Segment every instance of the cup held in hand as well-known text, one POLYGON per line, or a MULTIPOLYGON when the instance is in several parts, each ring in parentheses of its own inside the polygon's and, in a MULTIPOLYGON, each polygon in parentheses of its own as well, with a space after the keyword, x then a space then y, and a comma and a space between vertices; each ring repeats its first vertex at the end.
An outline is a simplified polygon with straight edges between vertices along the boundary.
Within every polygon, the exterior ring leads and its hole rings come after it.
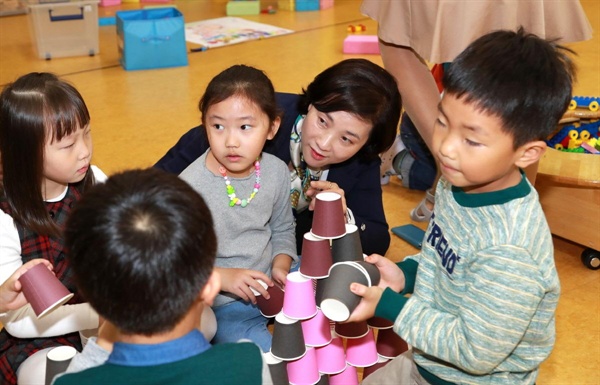
POLYGON ((19 279, 22 286, 22 290, 26 299, 31 305, 38 318, 42 317, 70 300, 73 295, 45 265, 40 263, 25 272, 19 279))
POLYGON ((284 292, 277 284, 266 288, 271 298, 267 299, 261 295, 256 296, 257 305, 261 313, 264 317, 271 318, 275 317, 282 309, 283 305, 284 296, 284 292))
POLYGON ((320 307, 326 317, 333 321, 339 322, 343 322, 347 320, 352 312, 360 302, 361 297, 355 294, 350 291, 350 284, 356 282, 370 287, 370 279, 365 271, 359 266, 351 262, 341 262, 333 265, 323 291, 320 307))

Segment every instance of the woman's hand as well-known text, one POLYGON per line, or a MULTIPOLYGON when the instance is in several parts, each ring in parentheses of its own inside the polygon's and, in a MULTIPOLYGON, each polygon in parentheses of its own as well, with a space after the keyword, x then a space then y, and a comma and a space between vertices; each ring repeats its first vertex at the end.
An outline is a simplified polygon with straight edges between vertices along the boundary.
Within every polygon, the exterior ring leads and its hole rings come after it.
POLYGON ((34 259, 24 264, 11 275, 0 287, 0 312, 6 312, 6 311, 18 309, 28 303, 22 291, 22 287, 19 279, 25 272, 38 264, 42 263, 45 264, 48 269, 52 271, 53 267, 49 261, 44 259, 34 259))
POLYGON ((261 280, 269 286, 273 286, 272 280, 265 274, 259 271, 246 269, 234 268, 215 268, 221 276, 221 290, 227 292, 234 294, 246 301, 256 304, 256 297, 252 290, 252 289, 269 299, 270 297, 266 289, 256 280, 261 280))
POLYGON ((309 188, 306 192, 306 196, 311 198, 309 206, 309 210, 314 210, 315 201, 314 197, 320 192, 324 191, 328 191, 337 193, 341 196, 343 209, 344 214, 346 214, 347 208, 346 203, 345 194, 344 190, 340 188, 337 184, 329 181, 312 181, 309 188))

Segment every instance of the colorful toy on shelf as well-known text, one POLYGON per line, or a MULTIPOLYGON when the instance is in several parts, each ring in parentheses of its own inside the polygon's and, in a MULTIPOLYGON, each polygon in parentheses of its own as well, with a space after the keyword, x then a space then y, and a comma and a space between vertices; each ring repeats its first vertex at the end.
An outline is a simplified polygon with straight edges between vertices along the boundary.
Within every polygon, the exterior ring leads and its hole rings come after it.
POLYGON ((564 126, 554 135, 546 141, 548 146, 561 151, 588 153, 596 154, 596 150, 600 147, 600 141, 599 137, 600 133, 600 121, 594 121, 596 122, 584 123, 578 123, 564 126))
POLYGON ((600 97, 576 96, 575 95, 572 99, 570 104, 568 108, 570 110, 574 110, 577 108, 586 108, 594 112, 600 110, 600 97))
POLYGON ((600 97, 578 96, 574 96, 571 101, 566 112, 565 111, 559 123, 564 124, 574 122, 581 120, 593 120, 600 119, 600 97))

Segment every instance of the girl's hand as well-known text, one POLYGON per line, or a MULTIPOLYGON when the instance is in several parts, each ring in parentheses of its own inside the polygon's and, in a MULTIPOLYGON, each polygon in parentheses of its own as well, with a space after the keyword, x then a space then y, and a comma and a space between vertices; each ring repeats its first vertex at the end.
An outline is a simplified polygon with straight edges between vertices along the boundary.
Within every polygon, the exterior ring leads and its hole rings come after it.
POLYGON ((227 292, 234 294, 246 301, 256 304, 256 298, 252 290, 253 289, 261 294, 267 299, 270 297, 266 289, 256 280, 261 280, 269 286, 273 286, 273 283, 267 275, 259 271, 246 269, 234 268, 215 268, 221 276, 221 290, 227 292))
POLYGON ((28 270, 34 266, 41 263, 45 264, 48 269, 52 271, 53 267, 49 261, 44 259, 34 259, 24 264, 11 275, 0 287, 0 312, 5 312, 9 310, 14 310, 20 308, 28 303, 22 291, 22 286, 18 279, 28 270))
POLYGON ((277 254, 272 263, 272 269, 271 273, 273 281, 282 289, 284 289, 286 284, 287 276, 291 267, 292 262, 292 258, 285 254, 277 254))
POLYGON ((376 286, 368 287, 358 283, 352 283, 350 286, 350 290, 355 294, 363 297, 358 305, 352 313, 346 322, 354 322, 366 320, 374 316, 377 305, 382 295, 383 291, 382 287, 376 286))
POLYGON ((346 204, 345 194, 344 190, 340 188, 337 184, 329 181, 312 181, 309 188, 306 192, 307 197, 310 197, 311 199, 309 206, 309 210, 314 210, 315 201, 314 197, 320 192, 325 191, 336 192, 341 196, 344 215, 346 214, 347 207, 346 204))
POLYGON ((389 287, 394 291, 399 292, 404 289, 405 283, 405 277, 403 271, 393 262, 387 258, 377 254, 373 254, 365 258, 366 262, 373 264, 377 267, 380 272, 381 278, 378 287, 382 289, 389 287))

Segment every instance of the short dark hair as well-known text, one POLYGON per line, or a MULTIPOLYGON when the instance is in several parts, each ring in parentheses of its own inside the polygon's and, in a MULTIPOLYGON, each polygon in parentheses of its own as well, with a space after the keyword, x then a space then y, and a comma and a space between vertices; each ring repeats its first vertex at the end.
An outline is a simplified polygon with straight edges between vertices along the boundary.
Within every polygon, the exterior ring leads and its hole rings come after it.
MULTIPOLYGON (((36 233, 44 235, 60 236, 60 229, 49 215, 44 203, 42 187, 44 164, 44 150, 46 142, 59 140, 87 126, 90 120, 89 112, 81 95, 73 85, 51 73, 41 73, 33 72, 24 75, 5 86, 0 95, 0 151, 3 169, 3 189, 15 220, 20 225, 36 233)), ((89 169, 83 181, 77 183, 83 190, 94 182, 93 172, 89 169)))
POLYGON ((264 72, 256 68, 249 66, 240 64, 229 67, 214 77, 209 83, 204 93, 199 102, 199 109, 202 115, 202 122, 204 125, 204 118, 210 106, 221 102, 233 96, 241 96, 258 105, 263 112, 267 115, 271 124, 281 114, 276 103, 274 87, 271 81, 264 72))
POLYGON ((78 203, 66 224, 65 239, 69 260, 74 272, 76 284, 86 298, 99 314, 113 323, 124 333, 150 335, 171 330, 187 313, 212 273, 215 259, 217 245, 211 214, 202 197, 185 182, 176 176, 157 169, 127 171, 111 176, 105 184, 98 184, 91 188, 78 203))
POLYGON ((395 78, 383 68, 365 59, 346 59, 328 68, 319 74, 314 79, 302 93, 299 108, 300 113, 307 114, 309 105, 313 105, 317 110, 326 113, 330 112, 343 111, 351 114, 373 126, 367 142, 358 153, 361 158, 367 160, 375 159, 379 154, 385 152, 393 143, 397 134, 398 124, 402 107, 400 95, 395 78))
POLYGON ((503 123, 503 131, 513 136, 515 149, 528 142, 535 140, 544 140, 552 133, 566 109, 572 97, 572 85, 575 75, 575 67, 567 53, 574 53, 569 49, 559 45, 553 40, 545 40, 527 32, 521 27, 516 31, 500 30, 482 36, 469 45, 453 62, 443 78, 444 92, 462 98, 468 103, 472 103, 482 111, 498 117, 503 123))

